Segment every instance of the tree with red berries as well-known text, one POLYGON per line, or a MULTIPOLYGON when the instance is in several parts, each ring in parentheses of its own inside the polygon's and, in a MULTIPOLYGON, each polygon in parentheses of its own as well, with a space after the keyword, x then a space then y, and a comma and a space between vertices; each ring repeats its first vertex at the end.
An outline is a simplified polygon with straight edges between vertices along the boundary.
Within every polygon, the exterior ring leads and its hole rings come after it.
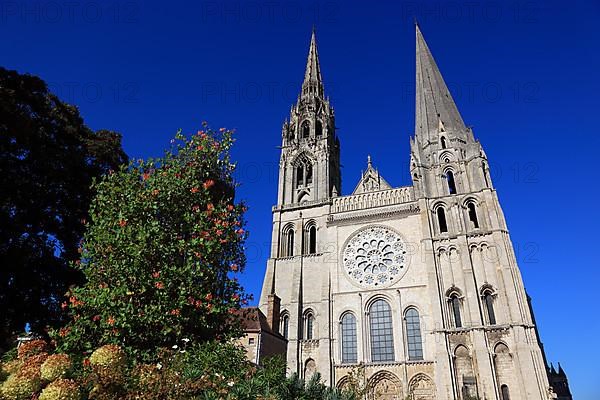
POLYGON ((217 133, 203 124, 204 129, 190 138, 178 133, 163 158, 132 161, 129 165, 108 174, 94 186, 96 196, 92 202, 87 229, 80 247, 81 258, 75 263, 87 279, 83 286, 71 289, 62 307, 69 310, 72 320, 55 334, 60 347, 67 352, 89 351, 106 344, 118 344, 141 358, 152 358, 160 347, 170 347, 185 338, 198 342, 216 338, 225 338, 234 331, 232 314, 248 300, 235 276, 245 265, 243 244, 247 235, 244 229, 244 204, 234 202, 235 184, 232 176, 235 166, 230 160, 229 151, 233 142, 232 131, 221 128, 217 133))

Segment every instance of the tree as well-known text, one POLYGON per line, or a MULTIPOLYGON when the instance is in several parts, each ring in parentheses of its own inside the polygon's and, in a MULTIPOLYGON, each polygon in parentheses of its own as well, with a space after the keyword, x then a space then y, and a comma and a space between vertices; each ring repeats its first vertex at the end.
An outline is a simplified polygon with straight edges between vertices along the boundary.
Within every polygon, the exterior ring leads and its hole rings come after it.
POLYGON ((84 228, 82 222, 86 217, 92 194, 90 187, 93 179, 128 160, 121 147, 121 136, 114 132, 103 130, 95 133, 85 125, 76 107, 63 103, 49 91, 45 82, 36 77, 0 68, 0 311, 0 350, 11 335, 22 330, 28 321, 35 330, 59 323, 61 315, 59 301, 71 284, 81 281, 81 275, 67 264, 78 257, 77 251, 84 228))
POLYGON ((173 145, 163 158, 135 161, 106 176, 94 186, 96 194, 90 209, 90 218, 81 248, 81 259, 76 263, 87 279, 83 286, 72 289, 63 307, 70 309, 72 321, 59 331, 57 337, 62 349, 68 352, 89 351, 104 344, 118 344, 141 360, 152 359, 162 347, 175 345, 185 338, 198 343, 214 338, 224 338, 231 332, 233 315, 246 299, 234 274, 242 270, 245 260, 243 245, 246 235, 243 226, 244 204, 234 202, 235 185, 231 174, 235 167, 229 160, 229 149, 233 142, 232 132, 222 129, 217 133, 207 128, 189 139, 179 133, 173 141, 173 145))

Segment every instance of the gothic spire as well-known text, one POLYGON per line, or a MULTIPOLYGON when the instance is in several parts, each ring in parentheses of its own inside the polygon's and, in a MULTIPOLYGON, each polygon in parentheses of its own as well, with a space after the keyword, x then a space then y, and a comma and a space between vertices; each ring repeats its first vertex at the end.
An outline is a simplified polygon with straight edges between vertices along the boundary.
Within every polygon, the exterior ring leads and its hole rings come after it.
POLYGON ((416 92, 415 137, 421 140, 427 140, 431 134, 445 131, 457 133, 467 131, 460 114, 428 47, 418 25, 416 25, 416 92))
POLYGON ((317 49, 315 29, 313 28, 307 61, 304 80, 302 87, 302 97, 312 94, 317 94, 322 97, 324 92, 317 49))

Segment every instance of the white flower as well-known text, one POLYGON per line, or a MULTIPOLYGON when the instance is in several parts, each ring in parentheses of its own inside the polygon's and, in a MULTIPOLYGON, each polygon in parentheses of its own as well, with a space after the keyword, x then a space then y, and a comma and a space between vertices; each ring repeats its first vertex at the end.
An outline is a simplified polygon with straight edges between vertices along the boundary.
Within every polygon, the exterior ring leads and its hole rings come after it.
POLYGON ((230 387, 232 387, 234 385, 234 381, 230 381, 226 384, 230 387))
POLYGON ((176 344, 172 346, 172 349, 177 349, 178 348, 178 344, 177 346, 176 344))
POLYGON ((158 370, 161 370, 162 368, 162 364, 161 363, 157 363, 156 366, 158 370))
POLYGON ((186 343, 187 343, 191 340, 188 338, 183 338, 182 341, 186 343))

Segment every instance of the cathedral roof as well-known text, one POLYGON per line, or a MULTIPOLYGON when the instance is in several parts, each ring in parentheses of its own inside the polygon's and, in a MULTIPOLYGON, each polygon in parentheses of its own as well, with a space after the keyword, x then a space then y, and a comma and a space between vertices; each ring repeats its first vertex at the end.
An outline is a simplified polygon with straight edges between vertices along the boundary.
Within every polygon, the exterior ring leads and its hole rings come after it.
POLYGON ((362 172, 361 177, 359 181, 352 194, 358 194, 383 190, 392 189, 391 185, 386 181, 372 165, 371 157, 368 155, 368 163, 366 171, 362 172))
POLYGON ((416 101, 415 124, 415 137, 420 140, 427 140, 432 133, 442 131, 465 132, 466 128, 461 116, 422 34, 417 24, 416 27, 416 101))

